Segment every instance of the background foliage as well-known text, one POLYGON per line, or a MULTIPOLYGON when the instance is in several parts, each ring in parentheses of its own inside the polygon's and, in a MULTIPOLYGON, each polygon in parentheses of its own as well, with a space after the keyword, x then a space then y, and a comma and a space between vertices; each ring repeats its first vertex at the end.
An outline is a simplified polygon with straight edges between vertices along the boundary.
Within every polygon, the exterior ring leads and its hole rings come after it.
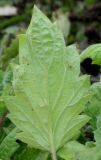
MULTIPOLYGON (((66 44, 67 45, 75 43, 81 54, 81 74, 90 74, 91 84, 99 82, 100 78, 101 56, 101 49, 100 44, 95 44, 94 49, 90 48, 83 50, 89 46, 89 45, 101 42, 101 23, 100 25, 101 17, 101 4, 100 0, 47 0, 36 0, 38 1, 30 0, 0 0, 0 6, 1 8, 8 5, 11 7, 14 6, 17 10, 16 15, 0 16, 0 159, 5 160, 30 160, 43 160, 50 159, 50 155, 46 153, 40 152, 40 150, 31 149, 25 144, 15 138, 18 131, 15 127, 10 121, 7 117, 8 115, 8 111, 2 97, 9 94, 13 94, 11 83, 12 79, 12 73, 10 63, 15 62, 13 63, 19 64, 18 53, 18 40, 17 35, 20 33, 25 33, 27 27, 30 21, 32 12, 33 5, 37 4, 46 15, 53 21, 57 21, 58 25, 63 32, 66 44)), ((89 115, 91 118, 90 122, 85 125, 81 130, 79 137, 77 137, 78 142, 73 141, 62 149, 62 152, 57 154, 63 159, 70 160, 74 158, 73 156, 74 152, 77 156, 77 159, 81 160, 83 156, 83 158, 89 160, 99 160, 101 157, 100 149, 101 135, 101 111, 100 107, 101 103, 101 82, 93 85, 91 89, 93 91, 94 95, 87 105, 85 112, 85 114, 89 115)))

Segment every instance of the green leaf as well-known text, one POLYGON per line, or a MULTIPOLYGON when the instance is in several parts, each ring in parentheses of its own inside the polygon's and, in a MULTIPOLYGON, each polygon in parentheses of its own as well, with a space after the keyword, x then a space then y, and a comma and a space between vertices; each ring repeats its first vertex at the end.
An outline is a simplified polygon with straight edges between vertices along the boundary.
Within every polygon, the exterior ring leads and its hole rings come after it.
POLYGON ((75 141, 70 141, 72 142, 67 143, 58 153, 59 156, 65 160, 92 160, 90 159, 95 160, 99 160, 100 156, 99 152, 100 153, 98 148, 94 147, 91 148, 86 145, 86 146, 75 141), (68 156, 67 154, 68 152, 68 156))
POLYGON ((100 114, 101 116, 101 82, 99 82, 94 84, 93 84, 91 88, 92 93, 93 91, 93 96, 92 97, 89 101, 87 105, 87 107, 85 111, 87 115, 88 115, 92 118, 91 121, 92 127, 96 129, 97 118, 100 114))
POLYGON ((101 113, 97 118, 97 123, 96 121, 97 125, 96 123, 97 128, 94 133, 96 142, 96 146, 101 147, 101 113))
POLYGON ((28 147, 26 147, 23 151, 18 154, 17 153, 14 157, 14 160, 47 160, 48 156, 48 153, 46 152, 42 152, 38 150, 33 149, 28 147))
POLYGON ((0 79, 1 77, 1 81, 0 84, 1 82, 1 86, 0 93, 1 91, 0 98, 0 119, 3 113, 4 115, 4 112, 7 112, 7 109, 4 102, 2 97, 5 95, 8 95, 12 93, 10 93, 11 91, 11 86, 12 72, 10 68, 11 67, 8 67, 5 72, 1 72, 4 74, 1 74, 1 75, 0 79))
POLYGON ((0 145, 1 143, 5 137, 6 135, 4 129, 0 128, 0 145))
POLYGON ((63 34, 65 38, 67 38, 69 34, 70 30, 70 23, 69 18, 67 12, 66 14, 64 13, 59 9, 60 10, 55 10, 57 11, 53 12, 52 16, 52 20, 55 21, 56 21, 58 27, 59 27, 63 34))
POLYGON ((11 131, 5 138, 0 145, 0 158, 3 160, 10 160, 10 158, 13 154, 18 148, 19 146, 17 142, 16 143, 16 138, 15 137, 18 131, 19 130, 15 129, 11 131))
MULTIPOLYGON (((60 157, 65 160, 75 160, 75 154, 72 150, 71 148, 64 146, 63 148, 59 150, 58 155, 60 157)), ((74 144, 73 143, 73 145, 74 145, 74 144)))
POLYGON ((101 65, 101 43, 97 43, 99 44, 95 44, 90 46, 86 49, 84 50, 80 56, 81 57, 81 61, 82 61, 87 58, 91 58, 92 59, 92 63, 94 64, 101 65))
POLYGON ((89 142, 84 145, 79 143, 75 141, 68 142, 58 153, 59 157, 63 158, 65 160, 91 160, 89 159, 96 160, 100 160, 101 158, 101 115, 97 117, 97 128, 94 132, 95 142, 89 142))
POLYGON ((89 121, 89 117, 84 115, 79 115, 84 109, 87 102, 90 97, 88 91, 90 86, 89 77, 87 76, 79 76, 80 72, 80 60, 78 52, 74 45, 67 47, 66 48, 63 36, 61 32, 56 25, 51 23, 47 17, 35 6, 34 8, 33 15, 31 22, 26 34, 19 36, 19 42, 20 46, 19 51, 19 65, 12 64, 13 74, 13 82, 14 96, 4 97, 5 102, 10 112, 9 117, 12 121, 21 131, 16 137, 21 140, 29 145, 29 146, 43 150, 48 151, 53 154, 67 142, 74 138, 78 133, 83 125, 89 121))
POLYGON ((12 41, 9 47, 6 47, 3 52, 0 59, 0 67, 4 69, 6 68, 9 63, 11 59, 16 57, 18 53, 18 39, 16 38, 13 40, 12 41))
POLYGON ((3 84, 2 83, 4 74, 2 70, 0 70, 0 96, 1 96, 3 88, 3 84))

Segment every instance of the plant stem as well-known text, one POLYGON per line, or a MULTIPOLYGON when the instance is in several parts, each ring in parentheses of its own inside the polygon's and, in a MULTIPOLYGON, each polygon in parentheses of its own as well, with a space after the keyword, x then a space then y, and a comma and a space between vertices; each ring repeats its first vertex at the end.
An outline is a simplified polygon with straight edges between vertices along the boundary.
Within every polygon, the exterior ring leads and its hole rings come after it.
POLYGON ((51 132, 50 136, 50 140, 51 148, 51 154, 52 160, 57 160, 56 150, 54 144, 54 142, 52 134, 52 130, 50 128, 50 134, 51 132))
POLYGON ((53 151, 51 157, 52 155, 52 160, 57 160, 56 152, 53 151))
POLYGON ((49 135, 50 147, 50 151, 52 160, 57 160, 56 149, 54 142, 54 138, 51 124, 51 118, 49 116, 49 125, 50 123, 49 131, 49 135))

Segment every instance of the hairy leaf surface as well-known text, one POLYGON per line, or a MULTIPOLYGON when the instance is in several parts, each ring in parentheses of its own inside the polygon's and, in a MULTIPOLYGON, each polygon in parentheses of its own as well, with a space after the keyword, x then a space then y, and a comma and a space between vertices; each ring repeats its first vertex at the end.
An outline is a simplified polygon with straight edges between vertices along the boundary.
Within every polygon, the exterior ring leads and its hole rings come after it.
POLYGON ((66 48, 63 36, 61 32, 56 25, 51 23, 47 17, 35 6, 34 9, 32 19, 26 34, 20 35, 19 38, 19 42, 20 46, 19 51, 19 65, 12 64, 13 72, 13 81, 12 83, 14 91, 14 96, 5 97, 5 102, 10 112, 9 117, 22 132, 17 135, 17 139, 18 138, 32 147, 37 148, 51 152, 57 151, 61 147, 67 142, 77 135, 80 129, 89 119, 86 115, 78 115, 84 110, 85 104, 88 101, 89 97, 88 91, 90 86, 88 76, 79 76, 80 72, 80 60, 78 52, 74 44, 66 48))

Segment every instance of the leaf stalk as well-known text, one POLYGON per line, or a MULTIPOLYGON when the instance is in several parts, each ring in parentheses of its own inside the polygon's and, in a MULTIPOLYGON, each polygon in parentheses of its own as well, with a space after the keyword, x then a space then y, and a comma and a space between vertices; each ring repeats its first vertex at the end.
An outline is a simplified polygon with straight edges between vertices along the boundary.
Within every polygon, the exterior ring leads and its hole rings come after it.
POLYGON ((52 130, 50 128, 50 138, 51 150, 51 154, 52 160, 57 160, 56 150, 54 144, 54 142, 52 134, 52 130))
POLYGON ((57 160, 56 152, 54 150, 52 153, 52 160, 57 160))

